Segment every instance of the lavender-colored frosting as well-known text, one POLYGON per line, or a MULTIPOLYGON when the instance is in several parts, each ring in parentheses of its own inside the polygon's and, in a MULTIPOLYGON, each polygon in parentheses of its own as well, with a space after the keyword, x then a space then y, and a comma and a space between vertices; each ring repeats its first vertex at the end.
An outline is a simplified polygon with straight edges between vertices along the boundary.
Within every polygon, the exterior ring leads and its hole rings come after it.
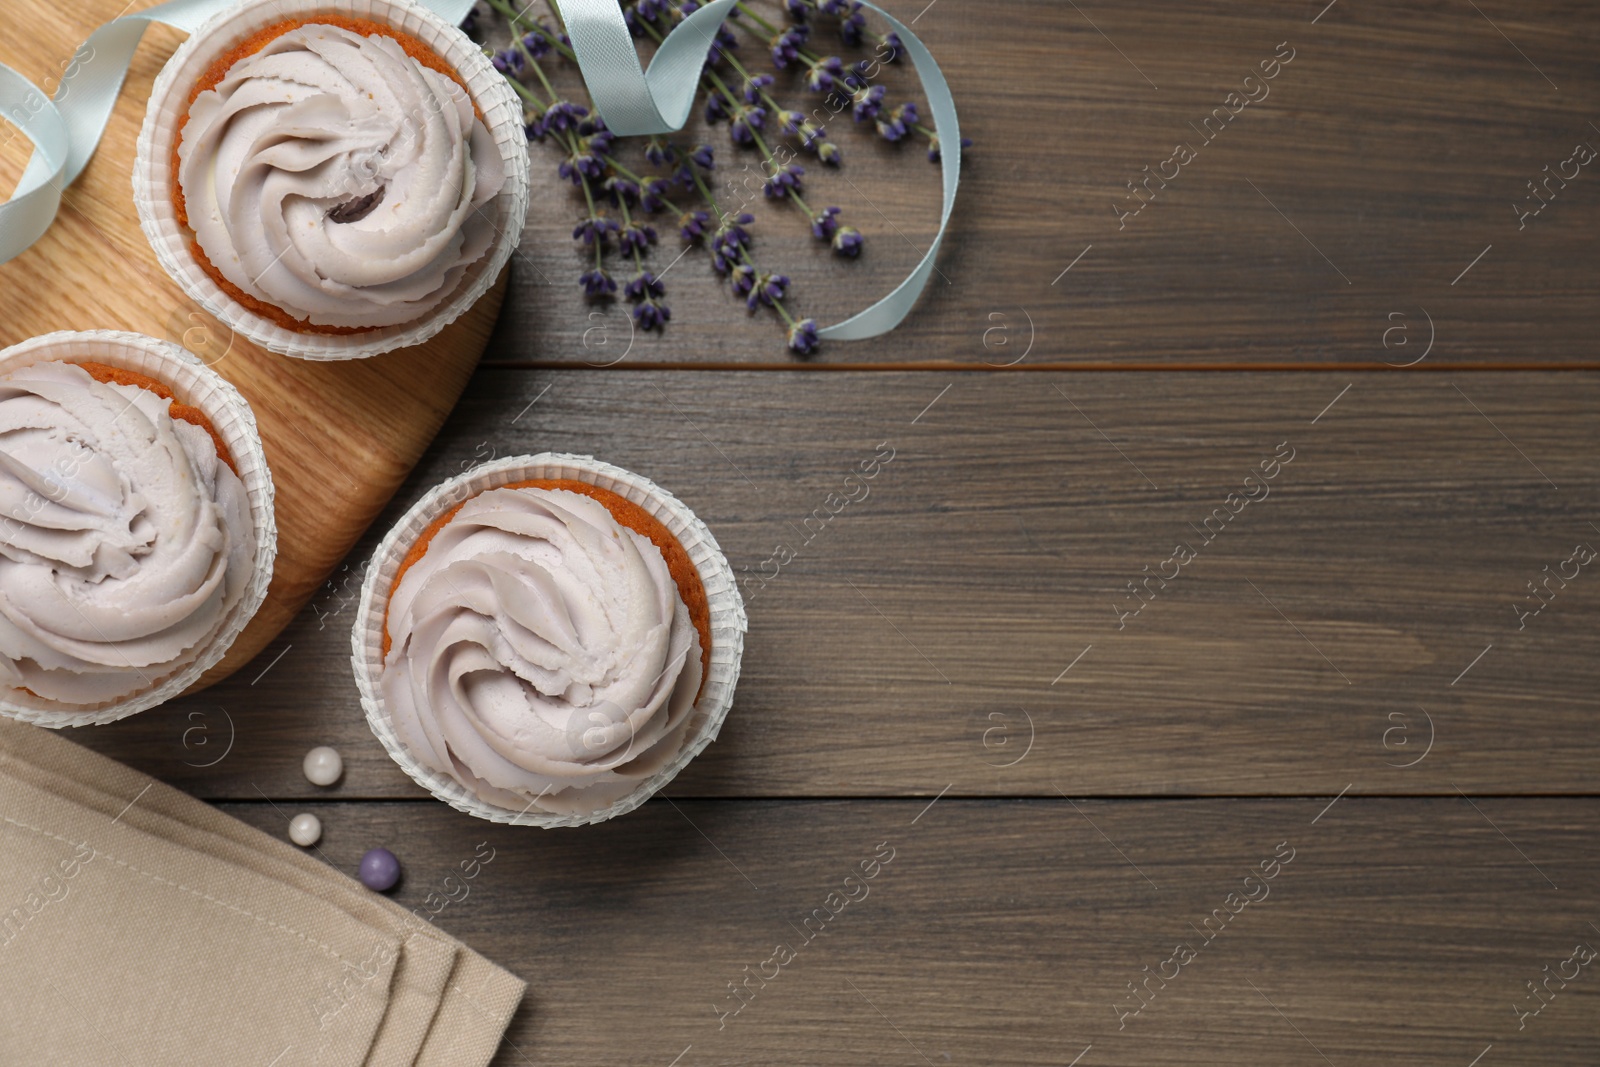
POLYGON ((420 762, 461 782, 486 801, 505 808, 565 814, 597 814, 627 795, 681 751, 702 677, 700 639, 662 554, 649 540, 620 525, 602 504, 586 496, 559 490, 525 488, 491 490, 469 500, 433 538, 422 557, 401 576, 388 605, 387 628, 392 641, 379 685, 397 735, 420 762))
POLYGON ((79 366, 55 362, 32 365, 0 380, 0 682, 64 704, 86 705, 114 700, 152 686, 196 657, 220 629, 245 589, 253 566, 253 526, 246 487, 220 458, 206 429, 170 417, 168 400, 137 386, 100 383, 79 366))
POLYGON ((179 178, 191 227, 210 262, 239 289, 314 325, 357 328, 395 325, 419 318, 447 299, 469 267, 489 251, 497 227, 493 199, 505 183, 505 167, 495 140, 475 113, 470 97, 454 80, 413 60, 392 37, 362 35, 327 24, 309 24, 280 35, 260 51, 236 62, 222 82, 195 98, 180 146, 179 178))

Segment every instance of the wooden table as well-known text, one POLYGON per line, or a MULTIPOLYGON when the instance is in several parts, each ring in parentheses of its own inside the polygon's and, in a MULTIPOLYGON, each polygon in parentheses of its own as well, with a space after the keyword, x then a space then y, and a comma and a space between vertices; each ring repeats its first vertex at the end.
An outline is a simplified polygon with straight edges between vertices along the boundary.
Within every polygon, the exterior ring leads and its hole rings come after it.
MULTIPOLYGON (((748 321, 696 252, 669 271, 670 331, 629 341, 624 310, 579 303, 573 196, 536 145, 534 207, 490 353, 436 443, 341 571, 257 662, 207 693, 74 738, 179 785, 276 834, 301 809, 321 815, 327 860, 348 871, 367 846, 389 844, 406 865, 398 900, 416 907, 484 840, 497 858, 435 921, 531 982, 497 1064, 720 1064, 1593 1064, 1600 1061, 1600 977, 1574 946, 1600 946, 1598 574, 1580 562, 1600 540, 1596 352, 1600 175, 1581 167, 1534 216, 1528 187, 1600 137, 1600 17, 1585 3, 1205 3, 1171 7, 1048 0, 889 0, 944 62, 975 145, 938 274, 912 321, 890 337, 791 360, 769 315, 748 321), (550 833, 477 823, 427 798, 392 764, 364 725, 350 676, 348 632, 359 571, 379 533, 431 484, 488 457, 549 449, 591 453, 654 478, 699 511, 741 574, 778 573, 753 588, 744 675, 723 738, 653 803, 598 828, 550 833), (824 522, 814 517, 847 472, 884 446, 894 450, 867 497, 824 522), (1260 63, 1292 51, 1261 100, 1196 131, 1260 63), (299 757, 320 742, 340 747, 348 772, 331 792, 301 778, 299 757), (1135 200, 1127 184, 1162 169, 1182 141, 1195 157, 1135 200)), ((828 322, 889 287, 925 247, 937 215, 936 173, 910 149, 875 145, 840 124, 846 167, 809 185, 870 234, 861 263, 832 262, 789 212, 758 209, 759 253, 795 277, 795 308, 828 322)))

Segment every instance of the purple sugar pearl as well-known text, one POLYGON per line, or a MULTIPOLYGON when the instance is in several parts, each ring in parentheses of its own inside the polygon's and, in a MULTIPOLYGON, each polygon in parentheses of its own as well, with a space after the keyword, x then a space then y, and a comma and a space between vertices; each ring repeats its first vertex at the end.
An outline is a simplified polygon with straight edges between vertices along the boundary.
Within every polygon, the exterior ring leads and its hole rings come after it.
POLYGON ((387 891, 395 886, 400 876, 400 864, 394 854, 385 848, 379 847, 371 849, 364 854, 360 862, 358 872, 361 882, 369 888, 381 892, 387 891))

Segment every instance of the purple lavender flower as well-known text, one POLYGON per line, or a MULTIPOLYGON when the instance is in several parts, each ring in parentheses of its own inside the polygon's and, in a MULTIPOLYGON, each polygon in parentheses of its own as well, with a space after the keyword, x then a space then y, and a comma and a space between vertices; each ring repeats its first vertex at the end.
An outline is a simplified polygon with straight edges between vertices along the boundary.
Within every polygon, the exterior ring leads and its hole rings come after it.
POLYGON ((915 104, 907 102, 886 113, 881 112, 876 119, 876 124, 879 135, 886 141, 897 142, 903 139, 909 132, 909 127, 918 123, 918 114, 915 104))
POLYGON ((711 223, 710 214, 704 210, 693 210, 682 213, 678 221, 680 234, 684 241, 693 243, 703 237, 711 223))
POLYGON ((588 109, 570 102, 558 100, 545 110, 543 121, 547 132, 563 132, 576 129, 589 114, 588 109))
POLYGON ((829 56, 810 68, 805 77, 805 86, 813 92, 824 93, 832 91, 836 86, 837 80, 843 77, 843 62, 838 56, 829 56))
POLYGON ((792 21, 802 24, 808 20, 810 12, 810 5, 808 0, 785 0, 785 8, 792 21))
POLYGON ((558 171, 562 177, 575 185, 580 185, 586 179, 599 179, 604 173, 604 162, 597 157, 586 152, 576 151, 568 154, 558 166, 558 171))
POLYGON ((646 180, 640 195, 640 205, 643 210, 653 214, 662 210, 667 206, 666 195, 672 189, 672 182, 669 178, 656 177, 646 180))
POLYGON ((620 232, 620 226, 617 221, 606 216, 592 216, 581 220, 572 233, 573 239, 581 241, 585 246, 592 246, 598 242, 603 245, 608 242, 610 235, 620 232))
POLYGON ((852 258, 858 257, 864 243, 863 235, 856 228, 846 225, 841 225, 834 236, 832 243, 833 249, 837 254, 852 258))
POLYGON ((579 280, 585 291, 586 296, 592 298, 608 297, 615 294, 617 290, 616 283, 607 272, 600 268, 596 268, 581 275, 579 280))
POLYGON ((657 234, 654 228, 647 225, 633 223, 622 230, 619 239, 619 247, 622 254, 643 253, 657 241, 657 234))
POLYGON ((754 222, 754 216, 748 213, 725 215, 713 238, 712 243, 714 268, 720 273, 727 274, 742 258, 743 250, 751 244, 751 238, 745 227, 754 222))
POLYGON ((669 9, 669 4, 664 0, 639 0, 633 9, 638 17, 652 24, 656 23, 669 9))
POLYGON ((656 166, 661 166, 677 162, 677 153, 673 146, 657 137, 651 137, 647 143, 644 154, 647 161, 656 166))
POLYGON ((541 59, 550 52, 552 48, 550 32, 542 24, 523 36, 522 41, 523 46, 534 59, 541 59))
POLYGON ((779 128, 783 134, 791 136, 799 134, 809 123, 807 116, 801 112, 784 109, 778 112, 779 128))
POLYGON ((636 304, 631 314, 638 328, 648 331, 662 328, 670 319, 671 311, 660 299, 664 294, 664 286, 655 275, 646 270, 641 270, 625 285, 624 294, 636 304))
POLYGON ((836 144, 830 141, 824 141, 819 144, 816 149, 819 160, 828 166, 838 166, 842 158, 842 152, 836 144))
POLYGON ((881 110, 886 90, 883 85, 876 85, 869 88, 856 90, 852 95, 853 105, 853 117, 857 123, 870 119, 876 119, 881 110))
POLYGON ((765 108, 759 107, 740 106, 730 122, 730 135, 735 144, 750 145, 755 143, 756 131, 764 128, 767 112, 765 108))
POLYGON ((752 311, 757 310, 763 304, 769 307, 782 300, 787 291, 790 281, 785 275, 762 272, 746 298, 747 308, 752 311))
POLYGON ((763 189, 766 196, 771 199, 782 199, 787 197, 791 191, 798 192, 802 189, 802 177, 806 171, 799 164, 789 164, 776 171, 764 182, 763 189))
POLYGON ((608 154, 616 137, 598 119, 591 122, 586 120, 579 125, 578 131, 583 140, 583 144, 590 155, 600 157, 608 154))
POLYGON ((747 296, 754 290, 757 279, 756 269, 748 263, 741 263, 734 267, 730 273, 730 283, 736 295, 741 296, 747 296))
POLYGON ((773 75, 761 74, 747 80, 742 87, 742 95, 745 102, 751 105, 756 105, 760 103, 765 92, 776 83, 773 75))
POLYGON ((620 175, 615 174, 606 178, 603 184, 603 188, 610 196, 613 202, 619 205, 624 204, 631 206, 638 202, 640 194, 639 186, 635 182, 620 175))
POLYGON ((720 94, 713 92, 707 95, 704 111, 705 120, 709 124, 714 124, 730 116, 725 103, 720 94))
POLYGON ((811 355, 820 345, 815 319, 808 318, 790 324, 787 333, 787 344, 790 349, 800 355, 811 355))
POLYGON ((645 331, 663 329, 672 316, 669 307, 654 300, 647 300, 639 303, 632 309, 632 316, 638 328, 645 331))
POLYGON ((809 36, 809 27, 803 23, 790 27, 770 41, 770 52, 774 66, 779 69, 786 69, 790 63, 799 58, 799 49, 804 46, 809 36))
POLYGON ((513 74, 522 70, 525 65, 525 58, 520 52, 514 49, 507 49, 503 51, 495 51, 491 61, 496 70, 503 74, 513 74))
POLYGON ((690 158, 697 165, 705 170, 713 170, 715 166, 713 148, 708 144, 702 144, 697 146, 690 158))
POLYGON ((752 242, 748 231, 744 228, 754 222, 754 215, 744 212, 737 215, 731 215, 725 216, 723 223, 719 230, 719 235, 724 235, 730 240, 742 247, 747 247, 752 242))
POLYGON ((882 61, 886 64, 896 63, 905 53, 905 48, 897 32, 892 31, 880 39, 881 48, 879 53, 882 57, 882 61))
POLYGON ((848 8, 848 14, 843 10, 837 12, 840 16, 839 33, 842 40, 849 46, 860 46, 866 27, 866 20, 861 11, 861 3, 853 2, 846 5, 840 5, 841 9, 848 8))
POLYGON ((839 227, 838 218, 842 210, 838 207, 834 206, 825 208, 813 216, 811 222, 812 234, 817 240, 830 243, 839 227))
POLYGON ((718 29, 713 43, 708 52, 707 62, 712 66, 720 65, 725 57, 725 53, 738 49, 739 40, 725 25, 718 29))
POLYGON ((640 270, 627 283, 624 291, 626 296, 631 300, 642 300, 659 298, 664 295, 664 286, 654 274, 647 270, 640 270))

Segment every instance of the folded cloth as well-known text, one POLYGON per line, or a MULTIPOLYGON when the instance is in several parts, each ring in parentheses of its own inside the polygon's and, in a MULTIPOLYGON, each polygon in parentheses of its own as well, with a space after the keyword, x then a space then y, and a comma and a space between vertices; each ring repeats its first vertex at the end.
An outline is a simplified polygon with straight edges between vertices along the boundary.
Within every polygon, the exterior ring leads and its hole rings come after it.
POLYGON ((488 1064, 526 984, 429 924, 322 863, 168 786, 40 728, 0 719, 0 1007, 0 1064, 261 1067, 409 1066, 467 1067, 488 1064))

